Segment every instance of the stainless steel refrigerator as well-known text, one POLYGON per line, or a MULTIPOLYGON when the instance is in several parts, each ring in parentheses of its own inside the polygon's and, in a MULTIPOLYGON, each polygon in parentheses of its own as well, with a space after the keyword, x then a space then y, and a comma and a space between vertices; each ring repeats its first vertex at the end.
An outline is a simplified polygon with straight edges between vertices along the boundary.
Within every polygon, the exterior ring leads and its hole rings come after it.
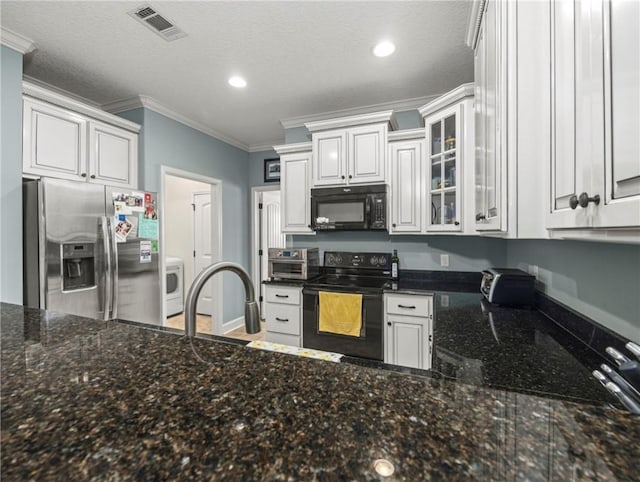
POLYGON ((158 234, 159 217, 156 194, 88 183, 43 178, 39 180, 27 180, 23 181, 24 251, 24 305, 106 320, 116 318, 152 324, 162 324, 162 299, 160 277, 158 234))

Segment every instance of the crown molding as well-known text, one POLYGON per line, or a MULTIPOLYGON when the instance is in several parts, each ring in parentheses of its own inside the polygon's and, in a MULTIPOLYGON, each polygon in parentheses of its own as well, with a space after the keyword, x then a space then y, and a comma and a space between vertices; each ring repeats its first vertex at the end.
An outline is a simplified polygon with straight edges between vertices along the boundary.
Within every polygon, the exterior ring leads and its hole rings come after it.
POLYGON ((274 146, 282 142, 282 139, 278 139, 271 142, 267 142, 259 144, 251 145, 249 147, 249 151, 250 153, 266 151, 270 151, 274 150, 274 146))
POLYGON ((304 125, 311 133, 324 130, 342 128, 376 123, 389 123, 394 131, 398 126, 392 109, 383 111, 337 118, 338 119, 331 119, 305 123, 304 125))
POLYGON ((201 132, 209 136, 238 148, 247 152, 250 152, 250 146, 238 140, 201 123, 187 117, 168 107, 151 97, 144 95, 140 95, 132 98, 125 99, 102 105, 103 110, 113 113, 117 113, 142 107, 146 108, 178 122, 201 132))
POLYGON ((302 152, 308 152, 312 150, 312 142, 303 142, 301 143, 294 143, 290 144, 280 145, 273 146, 273 150, 275 150, 279 155, 286 154, 302 152))
POLYGON ((22 91, 24 95, 38 99, 70 110, 86 116, 95 119, 111 124, 136 133, 140 131, 141 127, 140 125, 102 110, 93 105, 78 100, 77 96, 73 97, 68 96, 60 92, 61 89, 51 90, 43 86, 43 82, 33 83, 27 80, 23 80, 22 85, 22 91))
POLYGON ((421 106, 438 97, 439 94, 395 101, 377 104, 322 113, 295 117, 279 120, 284 129, 303 127, 308 123, 319 122, 340 117, 364 115, 383 110, 393 110, 398 112, 418 109, 421 106))
POLYGON ((468 24, 466 40, 466 45, 474 49, 475 49, 483 13, 487 0, 473 0, 472 9, 471 8, 468 24))
POLYGON ((23 77, 23 81, 26 81, 30 85, 37 86, 60 95, 73 99, 81 103, 86 104, 94 108, 103 110, 102 109, 100 104, 91 100, 71 92, 64 89, 48 83, 25 74, 23 77))
POLYGON ((426 138, 425 128, 406 129, 388 133, 388 142, 404 141, 409 140, 418 140, 426 138))
POLYGON ((431 102, 418 109, 423 118, 467 97, 473 97, 474 95, 475 83, 466 83, 447 93, 437 98, 431 102))
POLYGON ((35 42, 23 36, 4 27, 0 27, 0 43, 24 55, 36 50, 36 46, 35 42))

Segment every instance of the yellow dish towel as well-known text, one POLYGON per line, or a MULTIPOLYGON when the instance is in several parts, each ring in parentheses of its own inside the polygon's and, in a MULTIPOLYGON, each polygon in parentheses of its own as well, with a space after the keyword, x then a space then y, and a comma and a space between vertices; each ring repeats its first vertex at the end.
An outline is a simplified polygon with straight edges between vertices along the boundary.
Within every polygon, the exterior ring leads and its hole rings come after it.
POLYGON ((362 294, 325 292, 319 291, 319 331, 338 334, 359 337, 362 325, 362 294))

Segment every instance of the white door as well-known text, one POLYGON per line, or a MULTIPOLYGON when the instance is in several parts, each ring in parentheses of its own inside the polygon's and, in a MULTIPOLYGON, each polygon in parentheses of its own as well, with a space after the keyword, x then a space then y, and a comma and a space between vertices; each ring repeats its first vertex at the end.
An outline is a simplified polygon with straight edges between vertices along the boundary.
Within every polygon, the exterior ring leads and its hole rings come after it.
POLYGON ((360 183, 381 182, 385 182, 386 150, 386 126, 374 125, 352 128, 347 131, 348 161, 348 167, 347 179, 348 183, 360 183))
MULTIPOLYGON (((212 264, 211 239, 212 239, 211 226, 212 211, 211 200, 211 195, 208 191, 207 193, 194 193, 194 278, 205 268, 212 264)), ((205 285, 200 295, 196 311, 200 314, 212 315, 212 280, 210 279, 205 285)))
POLYGON ((89 156, 90 174, 90 181, 94 180, 100 183, 125 186, 137 189, 138 134, 93 120, 89 125, 89 132, 90 152, 89 156))
POLYGON ((390 144, 390 151, 392 195, 392 221, 391 232, 395 233, 408 232, 421 232, 421 208, 422 200, 421 196, 422 174, 421 176, 423 141, 417 140, 390 144))
POLYGON ((285 233, 294 234, 316 234, 311 229, 310 181, 309 170, 311 166, 311 152, 302 152, 300 153, 286 154, 281 156, 281 181, 282 203, 281 215, 282 229, 285 233))
POLYGON ((313 176, 313 186, 332 185, 346 184, 346 134, 344 130, 321 132, 313 135, 313 155, 314 159, 313 176))
POLYGON ((265 295, 263 281, 268 279, 268 248, 284 248, 286 245, 286 235, 281 232, 280 199, 280 191, 264 191, 262 195, 261 207, 259 208, 260 218, 260 224, 259 253, 262 253, 260 257, 260 271, 259 275, 260 287, 260 299, 264 299, 265 295))

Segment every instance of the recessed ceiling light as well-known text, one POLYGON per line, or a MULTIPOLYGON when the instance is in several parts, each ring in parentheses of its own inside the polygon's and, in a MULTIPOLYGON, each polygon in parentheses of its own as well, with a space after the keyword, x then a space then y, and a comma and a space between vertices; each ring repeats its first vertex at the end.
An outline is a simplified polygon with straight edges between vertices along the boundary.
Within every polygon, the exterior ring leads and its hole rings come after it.
POLYGON ((246 80, 239 76, 234 76, 230 78, 229 77, 228 83, 232 86, 238 88, 243 88, 247 86, 247 84, 246 80))
POLYGON ((378 57, 385 57, 391 55, 395 50, 395 46, 392 42, 388 41, 380 41, 373 49, 373 54, 378 57))

